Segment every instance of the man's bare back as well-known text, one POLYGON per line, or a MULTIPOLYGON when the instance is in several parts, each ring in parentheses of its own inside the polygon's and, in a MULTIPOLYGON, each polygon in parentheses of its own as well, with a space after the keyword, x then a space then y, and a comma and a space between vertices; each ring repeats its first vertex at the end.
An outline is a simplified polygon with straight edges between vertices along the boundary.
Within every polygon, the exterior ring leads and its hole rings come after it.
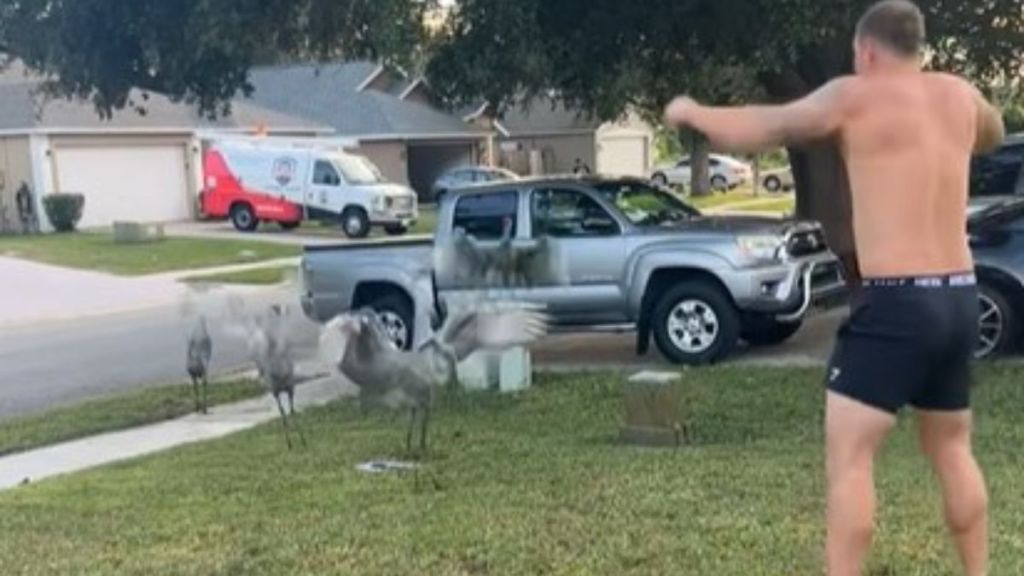
POLYGON ((957 77, 941 74, 908 73, 870 77, 851 77, 843 80, 845 114, 838 132, 850 179, 856 245, 861 272, 867 278, 907 277, 968 272, 974 269, 965 227, 970 157, 975 146, 977 113, 973 88, 957 77))

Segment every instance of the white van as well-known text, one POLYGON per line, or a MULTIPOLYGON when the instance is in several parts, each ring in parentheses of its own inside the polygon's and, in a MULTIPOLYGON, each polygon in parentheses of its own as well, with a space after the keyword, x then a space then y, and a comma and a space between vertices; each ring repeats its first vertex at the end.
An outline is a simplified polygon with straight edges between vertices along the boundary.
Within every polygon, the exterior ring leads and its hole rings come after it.
POLYGON ((287 229, 297 227, 303 220, 310 219, 339 223, 345 234, 353 239, 367 236, 373 226, 383 227, 389 235, 403 234, 419 218, 415 192, 408 187, 387 182, 375 165, 364 157, 346 152, 341 146, 279 139, 262 138, 249 140, 209 140, 204 155, 204 186, 200 202, 202 212, 209 217, 229 218, 239 231, 254 231, 261 221, 277 223, 287 229))

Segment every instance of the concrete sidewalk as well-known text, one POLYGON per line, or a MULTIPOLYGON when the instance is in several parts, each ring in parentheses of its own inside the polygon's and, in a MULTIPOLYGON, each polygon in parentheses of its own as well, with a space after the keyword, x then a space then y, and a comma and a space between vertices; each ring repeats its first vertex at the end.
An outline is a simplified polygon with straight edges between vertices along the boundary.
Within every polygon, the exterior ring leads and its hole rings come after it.
MULTIPOLYGON (((279 417, 276 405, 268 394, 258 398, 211 408, 208 415, 194 414, 177 419, 128 430, 85 438, 0 458, 0 490, 6 490, 28 482, 36 482, 49 478, 155 453, 186 444, 215 439, 269 422, 279 417)), ((323 378, 298 386, 295 399, 297 410, 323 405, 335 399, 355 393, 355 387, 340 378, 323 378)))
POLYGON ((201 278, 205 276, 236 273, 266 268, 285 267, 298 267, 301 261, 301 256, 290 257, 260 261, 251 263, 235 264, 204 268, 172 271, 144 276, 140 278, 155 280, 176 281, 187 279, 201 278))

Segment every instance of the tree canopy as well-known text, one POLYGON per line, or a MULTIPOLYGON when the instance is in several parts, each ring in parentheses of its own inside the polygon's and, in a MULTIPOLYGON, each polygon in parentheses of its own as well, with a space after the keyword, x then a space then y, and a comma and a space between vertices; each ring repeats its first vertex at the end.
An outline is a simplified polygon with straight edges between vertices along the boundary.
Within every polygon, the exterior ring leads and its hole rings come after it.
POLYGON ((248 72, 259 61, 282 56, 318 60, 365 57, 400 63, 408 59, 420 43, 422 15, 431 0, 11 0, 0 5, 0 49, 50 77, 47 89, 51 95, 91 100, 103 116, 125 107, 132 87, 155 91, 196 105, 205 114, 224 113, 231 98, 249 91, 248 72))
MULTIPOLYGON (((608 120, 632 105, 656 114, 674 94, 685 92, 720 104, 758 96, 778 99, 795 97, 850 69, 853 25, 872 0, 561 0, 555 3, 542 0, 462 0, 440 49, 429 68, 434 87, 454 102, 465 102, 484 97, 496 105, 507 106, 520 97, 553 89, 567 100, 608 120)), ((1018 75, 1024 58, 1024 8, 1019 0, 920 0, 931 33, 930 58, 933 67, 962 73, 987 84, 1018 75)))

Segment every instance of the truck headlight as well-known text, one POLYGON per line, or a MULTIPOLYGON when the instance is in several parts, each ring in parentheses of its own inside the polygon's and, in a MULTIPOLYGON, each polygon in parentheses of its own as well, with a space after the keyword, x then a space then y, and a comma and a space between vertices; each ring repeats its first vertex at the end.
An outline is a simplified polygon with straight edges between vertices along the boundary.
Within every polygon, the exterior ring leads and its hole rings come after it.
POLYGON ((771 235, 765 235, 763 236, 741 236, 737 238, 737 244, 742 255, 749 260, 760 262, 769 262, 778 260, 780 258, 783 241, 780 237, 771 235))

